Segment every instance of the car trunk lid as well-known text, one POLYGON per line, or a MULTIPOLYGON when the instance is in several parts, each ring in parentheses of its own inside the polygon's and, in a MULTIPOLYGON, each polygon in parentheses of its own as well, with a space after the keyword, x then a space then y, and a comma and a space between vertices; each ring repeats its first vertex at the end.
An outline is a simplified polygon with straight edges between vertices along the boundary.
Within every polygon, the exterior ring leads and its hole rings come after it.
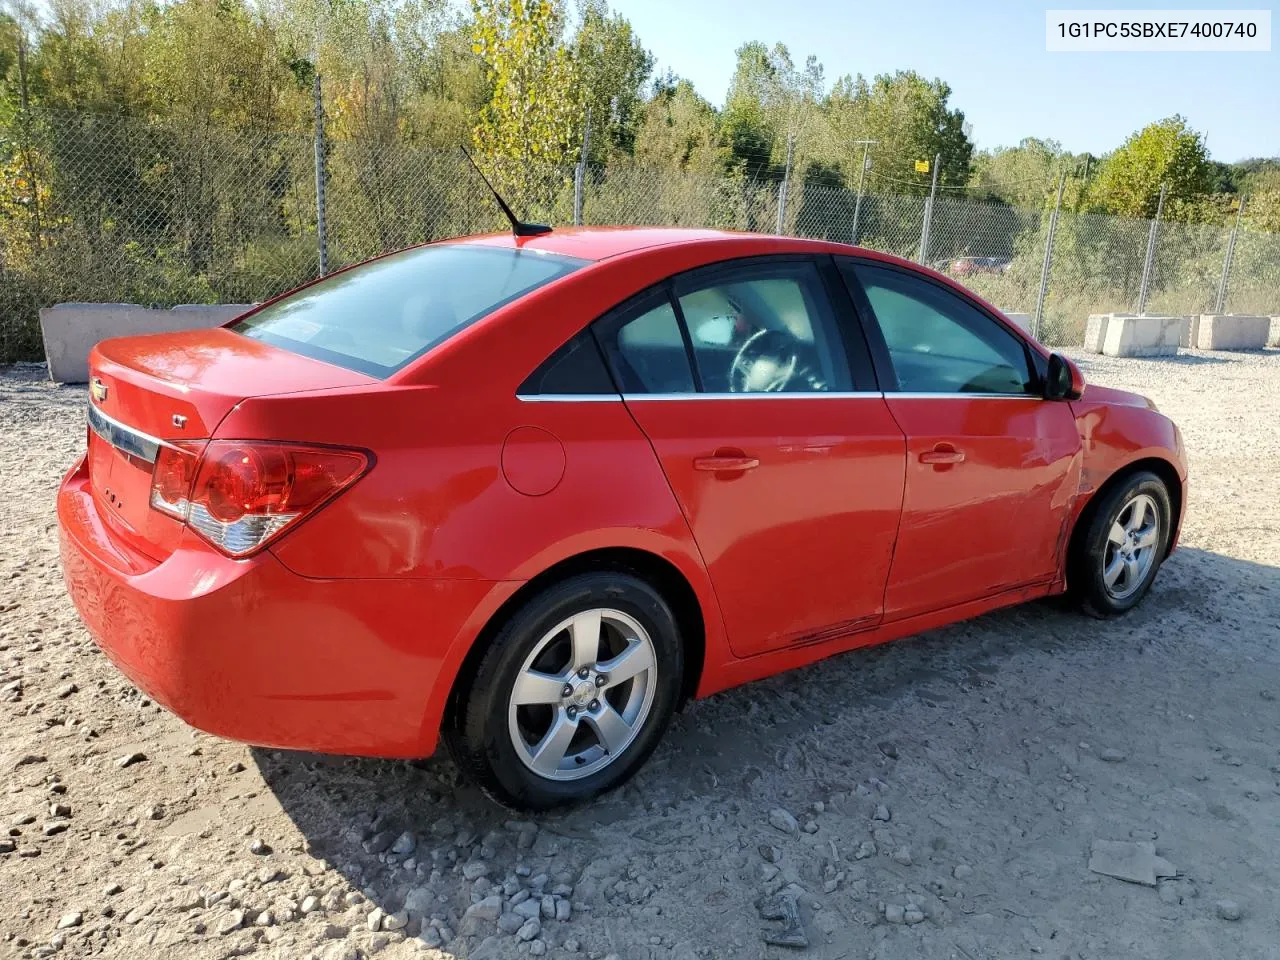
POLYGON ((104 341, 96 346, 89 357, 90 393, 88 456, 91 488, 100 513, 118 536, 146 555, 161 561, 175 549, 183 527, 182 521, 149 507, 152 475, 158 449, 165 444, 201 448, 229 411, 247 398, 378 382, 369 376, 287 351, 221 328, 104 341))

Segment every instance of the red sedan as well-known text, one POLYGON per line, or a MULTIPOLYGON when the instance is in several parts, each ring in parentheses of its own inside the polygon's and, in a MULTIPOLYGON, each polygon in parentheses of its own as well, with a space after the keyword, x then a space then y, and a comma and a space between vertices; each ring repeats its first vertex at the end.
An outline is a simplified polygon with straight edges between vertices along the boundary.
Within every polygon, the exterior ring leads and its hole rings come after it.
POLYGON ((92 351, 88 452, 65 476, 58 499, 62 559, 70 595, 101 648, 142 690, 200 729, 261 745, 393 757, 429 756, 442 736, 461 766, 498 800, 535 809, 584 798, 627 779, 654 748, 678 703, 836 654, 1065 590, 1093 615, 1120 615, 1140 601, 1178 538, 1187 474, 1179 430, 1143 397, 1084 383, 1075 365, 1028 339, 996 310, 947 278, 892 257, 828 242, 690 230, 614 229, 480 237, 425 245, 346 269, 260 307, 223 328, 104 341, 92 351))

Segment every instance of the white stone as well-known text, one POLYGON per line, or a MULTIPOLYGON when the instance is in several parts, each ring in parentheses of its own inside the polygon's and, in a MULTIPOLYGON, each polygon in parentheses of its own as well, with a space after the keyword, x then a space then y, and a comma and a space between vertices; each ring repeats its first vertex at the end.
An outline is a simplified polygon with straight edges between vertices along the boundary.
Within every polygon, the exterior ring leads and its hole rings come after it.
POLYGON ((1269 317, 1269 331, 1267 345, 1274 347, 1280 347, 1280 315, 1273 315, 1269 317))

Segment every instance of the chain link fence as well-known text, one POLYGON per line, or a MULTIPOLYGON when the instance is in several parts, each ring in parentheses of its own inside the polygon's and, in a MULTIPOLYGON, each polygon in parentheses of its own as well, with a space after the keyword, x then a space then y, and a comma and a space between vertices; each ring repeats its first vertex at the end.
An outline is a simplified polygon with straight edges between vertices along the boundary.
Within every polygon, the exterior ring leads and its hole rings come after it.
MULTIPOLYGON (((0 361, 41 357, 37 310, 58 301, 97 301, 154 304, 258 301, 316 277, 321 270, 321 221, 324 226, 324 260, 329 270, 413 243, 506 228, 486 189, 460 153, 426 149, 404 141, 322 140, 304 133, 225 129, 214 125, 96 115, 30 113, 0 128, 0 361), (317 161, 326 196, 323 221, 317 215, 317 161)), ((780 183, 614 164, 581 170, 554 164, 510 187, 510 202, 526 219, 563 223, 702 226, 836 240, 898 254, 949 274, 1006 311, 1037 315, 1038 336, 1048 344, 1078 344, 1089 313, 1137 310, 1145 286, 1151 313, 1280 313, 1280 234, 1212 226, 1160 223, 1152 243, 1152 222, 942 197, 864 194, 794 176, 780 183)))

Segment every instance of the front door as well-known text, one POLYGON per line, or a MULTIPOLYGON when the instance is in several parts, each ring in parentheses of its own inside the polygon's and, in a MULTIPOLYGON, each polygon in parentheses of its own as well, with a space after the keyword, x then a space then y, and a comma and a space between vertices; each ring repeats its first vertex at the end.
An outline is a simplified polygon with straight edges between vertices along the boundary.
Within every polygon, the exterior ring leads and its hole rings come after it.
MULTIPOLYGON (((652 443, 706 563, 735 655, 745 657, 786 646, 813 643, 879 623, 902 501, 904 437, 872 382, 854 382, 848 356, 858 345, 846 301, 840 314, 828 293, 833 278, 810 259, 755 260, 691 274, 596 326, 620 381, 627 406, 652 443)), ((860 375, 870 377, 870 364, 862 348, 860 375)))
POLYGON ((843 264, 847 279, 860 284, 869 311, 893 372, 897 390, 886 390, 887 406, 907 437, 906 486, 901 529, 885 596, 885 620, 893 620, 993 595, 1016 587, 1051 581, 1057 574, 1066 519, 1078 487, 1081 443, 1069 404, 1042 399, 1038 377, 1025 343, 1004 324, 951 290, 921 274, 886 265, 843 264))

